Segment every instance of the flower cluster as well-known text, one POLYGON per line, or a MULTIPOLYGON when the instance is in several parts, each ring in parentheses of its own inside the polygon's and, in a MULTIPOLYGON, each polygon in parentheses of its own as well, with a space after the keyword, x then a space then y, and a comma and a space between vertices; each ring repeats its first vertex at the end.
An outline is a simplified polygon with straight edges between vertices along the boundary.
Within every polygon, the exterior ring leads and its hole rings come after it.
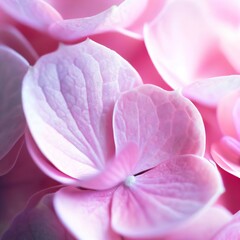
POLYGON ((27 239, 78 240, 201 240, 236 239, 240 238, 239 227, 240 196, 237 190, 240 185, 240 67, 238 59, 239 48, 240 5, 237 0, 224 1, 210 0, 197 1, 187 0, 116 0, 110 1, 80 0, 0 0, 0 138, 1 142, 0 151, 0 235, 2 240, 27 239))

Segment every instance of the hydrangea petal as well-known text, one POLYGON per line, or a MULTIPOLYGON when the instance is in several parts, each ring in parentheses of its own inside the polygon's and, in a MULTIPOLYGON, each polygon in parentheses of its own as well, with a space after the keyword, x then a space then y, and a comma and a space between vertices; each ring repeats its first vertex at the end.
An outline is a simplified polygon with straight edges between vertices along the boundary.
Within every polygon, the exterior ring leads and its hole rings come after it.
POLYGON ((0 0, 0 7, 4 9, 6 12, 19 21, 31 27, 33 27, 39 30, 46 31, 48 28, 53 22, 62 20, 62 19, 59 13, 52 7, 43 0, 0 0))
MULTIPOLYGON (((59 39, 64 40, 70 41, 82 38, 91 35, 107 31, 121 29, 128 26, 135 21, 144 10, 148 0, 143 0, 140 2, 137 0, 126 0, 121 2, 121 4, 113 5, 105 10, 100 12, 96 15, 79 18, 67 19, 63 21, 59 21, 52 24, 49 30, 51 34, 59 39)), ((99 4, 91 2, 93 4, 99 4)))
MULTIPOLYGON (((232 214, 226 209, 221 206, 213 206, 205 211, 196 218, 193 218, 189 223, 185 224, 181 227, 174 230, 168 235, 164 237, 161 237, 151 238, 151 240, 201 240, 203 239, 210 240, 216 233, 222 227, 232 218, 232 214)), ((137 238, 124 238, 124 240, 140 240, 137 238)), ((149 240, 149 238, 141 238, 141 240, 149 240)))
POLYGON ((198 154, 203 156, 205 148, 205 138, 203 122, 199 113, 191 102, 176 92, 169 92, 161 89, 155 86, 147 84, 126 93, 121 96, 116 103, 114 110, 113 120, 114 128, 114 136, 117 152, 121 150, 128 142, 133 142, 139 147, 139 161, 134 173, 138 173, 151 168, 155 166, 159 163, 174 156, 184 154, 198 154))
POLYGON ((112 113, 114 104, 120 93, 130 89, 142 83, 140 77, 137 73, 127 62, 114 52, 90 40, 84 42, 76 45, 68 46, 63 46, 55 52, 41 58, 34 67, 29 70, 24 80, 23 87, 23 103, 25 115, 28 123, 29 128, 35 142, 45 157, 56 167, 65 174, 78 179, 94 175, 104 169, 106 162, 114 156, 115 152, 112 129, 112 113))
POLYGON ((0 44, 2 44, 8 46, 8 47, 13 49, 16 51, 26 59, 30 64, 34 64, 38 57, 37 53, 36 52, 31 45, 23 35, 17 29, 10 25, 4 25, 0 26, 0 44))
POLYGON ((43 155, 34 141, 28 129, 27 129, 25 133, 26 144, 29 152, 31 156, 35 162, 38 167, 47 175, 55 180, 64 184, 73 185, 78 185, 79 182, 78 179, 73 178, 56 169, 56 167, 49 162, 47 158, 43 155))
POLYGON ((110 162, 109 163, 103 171, 97 175, 83 181, 80 181, 79 185, 88 189, 95 189, 99 190, 104 189, 108 189, 112 187, 116 186, 122 182, 126 179, 128 175, 132 173, 136 166, 138 161, 138 149, 136 145, 131 143, 130 143, 110 162))
POLYGON ((169 85, 175 89, 187 85, 196 80, 208 77, 212 77, 218 75, 223 75, 232 74, 236 72, 231 66, 224 56, 220 49, 215 30, 215 22, 213 22, 211 13, 209 13, 209 9, 205 6, 204 2, 184 0, 180 1, 174 0, 176 1, 170 1, 158 16, 151 23, 146 25, 144 32, 144 37, 148 51, 156 67, 163 78, 169 85))
POLYGON ((240 117, 240 89, 238 92, 238 97, 234 105, 233 112, 233 120, 234 124, 237 134, 237 139, 240 140, 240 125, 239 121, 240 117))
MULTIPOLYGON (((6 12, 19 21, 30 26, 42 31, 47 32, 54 36, 54 37, 64 41, 72 41, 94 34, 111 30, 115 30, 125 32, 124 28, 134 23, 147 8, 148 10, 148 0, 143 0, 140 2, 137 0, 118 0, 110 1, 104 0, 100 2, 95 0, 89 1, 72 1, 68 2, 59 0, 13 0, 0 0, 0 5, 6 12)), ((129 34, 137 37, 139 34, 129 31, 129 34)))
POLYGON ((210 107, 217 107, 217 103, 218 104, 222 98, 222 97, 228 94, 234 90, 238 88, 240 88, 240 75, 230 75, 228 76, 224 76, 205 79, 198 81, 195 82, 183 88, 182 92, 184 93, 182 94, 192 100, 210 107))
POLYGON ((3 240, 14 239, 42 239, 57 240, 55 239, 62 240, 74 240, 74 238, 66 231, 57 217, 54 211, 52 204, 53 194, 48 193, 41 198, 42 193, 38 193, 33 196, 25 209, 17 215, 8 230, 4 234, 1 239, 3 240))
POLYGON ((236 90, 231 92, 225 96, 224 95, 222 99, 219 103, 217 109, 217 118, 219 125, 220 128, 223 134, 226 135, 239 139, 239 136, 237 128, 239 125, 237 119, 238 118, 237 113, 237 104, 235 110, 235 104, 237 103, 240 96, 240 90, 238 87, 236 90))
POLYGON ((240 233, 240 211, 238 211, 233 217, 231 221, 222 228, 212 239, 213 240, 220 240, 237 239, 235 240, 239 239, 240 233))
POLYGON ((1 141, 0 150, 0 159, 2 159, 10 150, 20 138, 23 134, 25 129, 25 122, 24 115, 22 110, 21 97, 21 90, 22 80, 24 76, 28 69, 29 65, 26 60, 17 53, 9 48, 4 46, 0 46, 0 71, 1 75, 0 84, 1 84, 0 91, 0 143, 1 141))
POLYGON ((112 231, 110 224, 110 206, 112 194, 113 190, 103 191, 99 191, 81 190, 70 187, 67 187, 62 189, 55 194, 54 201, 54 207, 57 214, 60 219, 63 223, 69 230, 77 239, 86 240, 92 239, 105 240, 121 240, 120 236, 112 231))
POLYGON ((127 36, 122 34, 118 32, 107 32, 109 33, 104 33, 91 36, 91 39, 115 51, 119 54, 131 64, 138 72, 142 78, 143 82, 146 83, 153 84, 159 86, 164 89, 171 90, 169 86, 166 83, 160 76, 153 64, 148 54, 144 41, 127 36))
POLYGON ((119 186, 113 194, 112 211, 112 225, 114 230, 125 236, 134 237, 145 237, 162 236, 173 231, 178 225, 189 219, 203 209, 214 202, 223 191, 223 187, 220 175, 214 165, 213 165, 205 159, 200 158, 193 155, 184 155, 164 162, 152 169, 134 177, 135 179, 131 185, 119 186))
POLYGON ((168 237, 161 239, 164 240, 184 240, 189 239, 199 240, 206 239, 210 240, 219 230, 221 228, 229 221, 231 220, 232 216, 232 214, 226 209, 221 206, 213 206, 205 211, 198 217, 194 219, 188 224, 179 229, 172 234, 171 233, 168 237))
POLYGON ((240 142, 233 138, 228 136, 224 136, 217 142, 212 145, 211 149, 211 153, 213 158, 218 165, 228 172, 240 178, 240 163, 239 159, 240 153, 240 142))

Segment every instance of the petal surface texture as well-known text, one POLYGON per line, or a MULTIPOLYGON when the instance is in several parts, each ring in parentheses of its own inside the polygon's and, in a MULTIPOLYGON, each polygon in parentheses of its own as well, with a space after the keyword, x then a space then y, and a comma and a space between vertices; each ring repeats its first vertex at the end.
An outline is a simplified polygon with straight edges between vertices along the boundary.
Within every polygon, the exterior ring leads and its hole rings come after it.
POLYGON ((120 93, 130 89, 142 83, 140 77, 137 73, 124 59, 114 52, 90 40, 86 40, 85 42, 71 46, 62 46, 55 52, 41 58, 34 67, 29 70, 24 80, 23 87, 23 101, 24 109, 29 128, 34 140, 44 156, 58 169, 65 174, 73 178, 79 179, 97 174, 105 168, 108 161, 114 157, 115 149, 113 138, 112 123, 112 115, 114 104, 120 93))
POLYGON ((202 119, 199 113, 191 102, 178 93, 166 91, 152 85, 145 85, 137 88, 122 95, 118 100, 115 106, 113 119, 114 129, 114 136, 117 152, 123 148, 129 142, 133 142, 139 147, 139 161, 133 174, 141 172, 151 168, 163 161, 182 154, 195 154, 203 156, 205 148, 205 137, 202 119))
POLYGON ((110 207, 112 194, 112 190, 104 191, 96 191, 82 190, 76 189, 72 187, 68 187, 62 189, 55 194, 54 202, 54 206, 57 214, 60 219, 64 224, 77 239, 86 240, 92 239, 105 240, 121 240, 122 238, 116 233, 112 229, 110 223, 110 207))
POLYGON ((135 176, 131 183, 128 182, 123 185, 119 186, 113 194, 112 213, 112 225, 114 230, 125 236, 132 237, 147 237, 162 236, 173 231, 178 225, 191 217, 209 204, 213 203, 223 191, 223 187, 220 175, 212 164, 205 159, 199 158, 193 155, 185 155, 163 162, 156 167, 142 174, 135 176))
POLYGON ((25 59, 16 52, 9 48, 4 46, 0 46, 0 71, 1 75, 0 80, 0 143, 1 141, 0 150, 0 160, 5 156, 20 138, 23 134, 25 129, 25 121, 21 101, 21 92, 22 80, 24 76, 28 69, 29 65, 25 59))

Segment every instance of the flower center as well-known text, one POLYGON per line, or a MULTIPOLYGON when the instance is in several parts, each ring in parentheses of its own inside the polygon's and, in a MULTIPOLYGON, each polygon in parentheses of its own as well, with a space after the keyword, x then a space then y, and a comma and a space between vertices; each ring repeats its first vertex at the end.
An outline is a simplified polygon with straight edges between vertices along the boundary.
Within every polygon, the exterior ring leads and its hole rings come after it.
POLYGON ((131 187, 135 182, 136 181, 135 176, 129 176, 125 179, 124 183, 126 186, 131 187))

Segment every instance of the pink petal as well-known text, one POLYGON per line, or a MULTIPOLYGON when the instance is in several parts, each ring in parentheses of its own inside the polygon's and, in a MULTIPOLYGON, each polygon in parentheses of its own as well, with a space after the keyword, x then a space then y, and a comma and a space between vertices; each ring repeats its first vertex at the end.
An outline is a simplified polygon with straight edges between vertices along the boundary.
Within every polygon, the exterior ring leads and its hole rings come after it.
POLYGON ((172 90, 163 80, 160 76, 153 64, 149 56, 144 43, 142 40, 136 39, 125 35, 118 32, 108 32, 92 36, 90 38, 95 41, 115 51, 119 54, 125 59, 135 68, 142 78, 144 83, 148 83, 156 85, 167 90, 172 90))
POLYGON ((41 152, 37 146, 28 130, 27 130, 25 134, 26 143, 28 150, 31 155, 31 156, 39 168, 47 175, 55 180, 64 184, 71 185, 78 185, 79 182, 78 179, 73 178, 67 175, 55 168, 55 166, 51 164, 41 152))
POLYGON ((226 135, 233 137, 237 139, 239 138, 240 132, 238 129, 239 124, 237 118, 238 120, 238 108, 237 104, 238 100, 240 97, 240 89, 237 88, 236 90, 231 92, 222 98, 222 99, 219 103, 217 110, 217 115, 219 126, 223 134, 226 135))
POLYGON ((0 85, 1 83, 0 90, 0 143, 1 141, 0 150, 0 160, 5 156, 16 143, 24 133, 25 125, 25 121, 21 103, 21 90, 22 80, 29 66, 26 60, 17 53, 9 48, 4 46, 0 46, 0 70, 1 76, 0 85))
POLYGON ((130 181, 125 182, 125 186, 123 185, 117 188, 113 195, 112 212, 112 225, 114 230, 125 236, 134 237, 145 237, 162 236, 173 231, 180 224, 189 219, 214 202, 223 191, 223 187, 220 176, 216 168, 209 162, 205 159, 199 158, 193 155, 186 155, 161 163, 157 167, 143 173, 134 177, 132 176, 130 181))
POLYGON ((238 73, 240 70, 240 65, 238 59, 238 57, 240 53, 239 43, 240 37, 239 26, 240 16, 239 18, 240 5, 238 0, 221 1, 213 0, 209 1, 209 2, 212 13, 215 16, 217 24, 218 24, 222 25, 218 28, 220 43, 221 41, 221 48, 224 53, 226 57, 236 70, 238 73))
MULTIPOLYGON (((206 240, 210 240, 217 231, 222 227, 231 219, 232 215, 228 210, 220 206, 214 206, 206 210, 196 218, 193 218, 189 223, 185 224, 180 228, 175 229, 175 230, 165 237, 150 238, 152 240, 206 240)), ((140 240, 137 238, 124 238, 124 240, 140 240)), ((149 238, 141 238, 141 240, 149 240, 149 238)))
POLYGON ((131 25, 126 29, 129 31, 131 31, 137 33, 142 37, 143 35, 143 29, 145 24, 152 21, 162 10, 167 1, 168 0, 148 0, 148 2, 144 10, 144 11, 138 19, 131 25))
POLYGON ((15 50, 16 51, 26 59, 30 64, 34 64, 38 57, 37 53, 36 52, 31 45, 23 35, 15 28, 9 25, 2 25, 4 26, 0 26, 0 44, 6 45, 7 46, 15 50))
MULTIPOLYGON (((140 2, 137 0, 118 0, 112 1, 102 0, 100 4, 99 1, 88 1, 84 0, 76 2, 77 1, 45 0, 47 1, 39 0, 21 0, 21 2, 17 0, 1 0, 0 5, 4 10, 14 18, 23 23, 42 31, 50 33, 56 38, 66 41, 73 41, 89 35, 111 30, 125 31, 123 28, 133 24, 139 17, 143 13, 146 7, 151 13, 152 11, 147 8, 148 0, 143 0, 140 2)), ((137 36, 139 35, 135 33, 128 33, 137 36)))
POLYGON ((235 103, 234 105, 233 112, 233 120, 234 124, 237 134, 237 139, 240 140, 240 126, 239 122, 240 116, 240 90, 239 88, 238 94, 238 98, 235 103))
MULTIPOLYGON (((52 24, 49 30, 51 34, 59 39, 63 40, 68 41, 76 40, 87 36, 99 33, 112 30, 120 30, 130 25, 138 19, 139 15, 143 13, 148 0, 143 0, 140 2, 137 0, 126 0, 124 1, 114 1, 118 3, 110 6, 104 10, 100 11, 95 15, 88 15, 84 17, 79 16, 78 18, 71 16, 71 18, 63 21, 59 21, 52 24)), ((91 4, 98 6, 100 1, 91 1, 91 4)), ((85 9, 84 16, 88 12, 88 8, 85 9)))
POLYGON ((239 239, 240 233, 240 212, 237 212, 233 217, 231 221, 222 228, 212 239, 213 240, 228 240, 230 239, 235 240, 239 239))
POLYGON ((190 101, 183 97, 178 92, 169 92, 152 85, 145 85, 124 94, 120 97, 115 106, 113 118, 114 128, 114 135, 117 152, 121 150, 128 142, 132 142, 136 144, 140 150, 139 157, 139 161, 134 173, 138 173, 151 168, 163 161, 178 155, 191 153, 203 156, 205 149, 205 139, 203 123, 200 114, 190 101))
POLYGON ((212 107, 217 107, 217 105, 223 97, 224 96, 228 94, 234 90, 238 88, 240 88, 240 75, 229 75, 231 76, 226 76, 210 78, 198 81, 195 82, 183 88, 183 95, 192 100, 205 105, 212 107))
MULTIPOLYGON (((31 195, 45 188, 48 188, 57 184, 57 183, 52 180, 44 175, 37 167, 32 160, 26 148, 24 143, 18 156, 17 161, 14 167, 7 175, 1 176, 0 181, 0 210, 1 214, 0 221, 0 236, 8 227, 12 220, 18 212, 23 210, 27 202, 31 195)), ((10 152, 11 152, 15 149, 13 148, 10 152)))
POLYGON ((240 158, 239 160, 240 152, 240 142, 233 138, 226 136, 224 137, 223 137, 217 142, 212 145, 211 152, 212 156, 216 163, 226 171, 240 178, 240 158))
POLYGON ((171 87, 178 88, 189 84, 196 80, 208 77, 231 74, 235 73, 235 71, 225 58, 221 51, 215 31, 215 23, 213 20, 211 15, 203 2, 186 0, 180 1, 170 1, 151 24, 146 25, 144 33, 144 37, 148 51, 156 67, 163 78, 171 87))
MULTIPOLYGON (((29 71, 24 80, 23 87, 23 99, 24 109, 29 128, 35 142, 42 153, 55 167, 70 177, 79 179, 95 175, 105 168, 106 161, 114 157, 115 150, 112 129, 112 114, 114 103, 120 93, 141 84, 141 80, 138 74, 127 62, 114 52, 92 41, 88 40, 77 45, 69 46, 63 46, 55 52, 41 58, 33 68, 29 71)), ((41 161, 45 159, 38 159, 41 161)))
POLYGON ((52 204, 53 194, 47 194, 41 198, 42 193, 37 193, 39 194, 34 195, 30 201, 25 209, 17 215, 8 230, 6 231, 1 239, 3 240, 16 239, 48 239, 55 240, 53 239, 64 240, 75 240, 64 228, 57 217, 54 211, 52 204))
POLYGON ((134 168, 135 168, 138 161, 138 149, 136 145, 131 143, 130 143, 106 166, 105 170, 95 176, 80 182, 79 185, 88 189, 108 189, 117 185, 124 181, 127 177, 128 175, 132 173, 134 168))
POLYGON ((54 207, 57 214, 60 219, 67 228, 77 239, 86 240, 92 239, 105 240, 120 240, 121 238, 118 234, 112 231, 110 224, 110 206, 112 194, 113 190, 103 191, 97 191, 81 190, 70 187, 62 189, 55 194, 54 201, 54 207))
POLYGON ((221 0, 212 0, 208 1, 208 3, 211 8, 212 13, 214 14, 218 21, 222 22, 228 25, 235 26, 237 27, 239 23, 240 19, 239 13, 240 9, 240 5, 238 0, 231 0, 227 1, 221 0))
POLYGON ((46 31, 51 24, 62 19, 58 12, 47 3, 43 0, 0 0, 0 7, 4 10, 14 18, 23 23, 31 27, 33 27, 39 30, 46 31))
POLYGON ((220 206, 214 206, 206 210, 200 215, 189 223, 176 231, 174 233, 163 239, 161 240, 184 240, 188 239, 201 240, 210 240, 215 235, 217 231, 221 228, 232 218, 232 214, 226 209, 220 206))

